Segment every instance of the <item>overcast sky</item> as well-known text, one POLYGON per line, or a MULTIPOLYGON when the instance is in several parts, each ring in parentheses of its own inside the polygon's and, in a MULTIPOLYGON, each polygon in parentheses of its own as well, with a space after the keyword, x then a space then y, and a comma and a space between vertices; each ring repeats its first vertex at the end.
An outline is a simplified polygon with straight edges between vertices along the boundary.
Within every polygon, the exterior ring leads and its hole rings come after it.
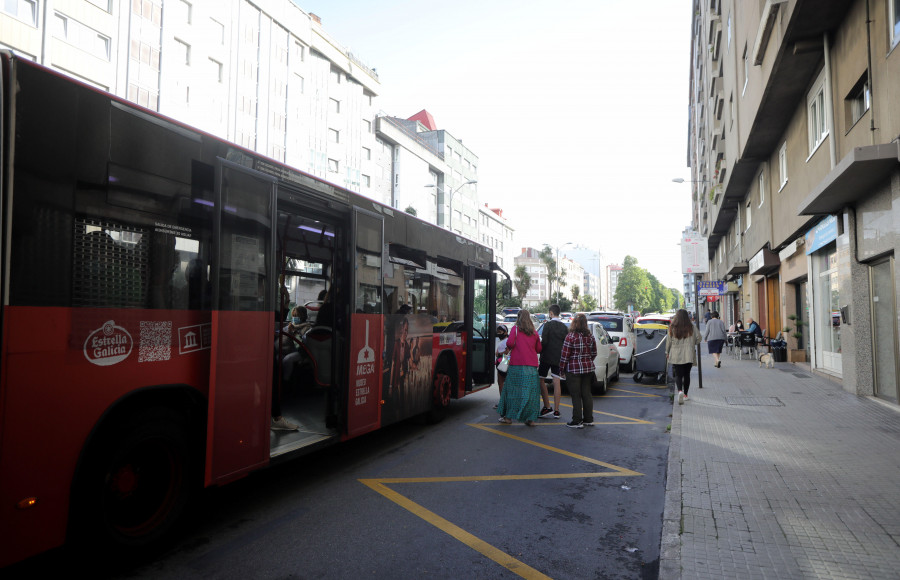
POLYGON ((556 246, 571 242, 601 250, 607 263, 620 263, 629 254, 667 286, 681 289, 680 236, 691 220, 689 184, 672 183, 674 177, 689 179, 687 148, 691 5, 690 0, 559 0, 553 3, 522 0, 458 0, 429 3, 413 0, 294 0, 304 11, 318 14, 327 33, 377 71, 381 82, 380 107, 386 114, 406 118, 425 108, 434 116, 437 126, 451 133, 479 157, 478 188, 480 201, 501 209, 516 233, 516 246, 556 246))

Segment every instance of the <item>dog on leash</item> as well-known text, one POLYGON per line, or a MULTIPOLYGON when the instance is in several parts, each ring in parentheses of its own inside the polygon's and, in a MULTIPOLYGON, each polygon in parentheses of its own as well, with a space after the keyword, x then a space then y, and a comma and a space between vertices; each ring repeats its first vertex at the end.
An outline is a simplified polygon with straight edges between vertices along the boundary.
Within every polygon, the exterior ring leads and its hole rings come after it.
POLYGON ((774 368, 774 358, 771 353, 761 353, 758 358, 760 368, 764 365, 768 368, 774 368))

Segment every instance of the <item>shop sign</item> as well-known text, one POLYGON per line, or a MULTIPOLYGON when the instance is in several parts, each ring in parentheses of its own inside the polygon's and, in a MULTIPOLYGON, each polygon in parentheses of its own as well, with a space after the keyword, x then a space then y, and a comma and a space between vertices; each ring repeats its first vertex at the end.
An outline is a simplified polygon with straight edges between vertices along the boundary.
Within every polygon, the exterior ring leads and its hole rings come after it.
POLYGON ((807 249, 805 253, 809 255, 833 241, 837 239, 837 217, 834 215, 829 215, 818 223, 817 225, 806 233, 805 240, 807 249))
POLYGON ((768 271, 777 267, 780 263, 777 256, 768 248, 764 248, 755 255, 748 262, 750 274, 763 273, 764 270, 768 271))
POLYGON ((698 281, 697 284, 698 285, 697 292, 699 296, 718 296, 725 293, 725 281, 698 281))

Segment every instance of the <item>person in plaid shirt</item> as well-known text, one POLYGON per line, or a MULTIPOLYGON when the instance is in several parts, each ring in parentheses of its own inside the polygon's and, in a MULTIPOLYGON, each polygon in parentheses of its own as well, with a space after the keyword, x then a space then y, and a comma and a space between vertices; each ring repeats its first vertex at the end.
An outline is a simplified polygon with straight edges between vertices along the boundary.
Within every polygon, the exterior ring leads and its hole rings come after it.
POLYGON ((597 355, 597 346, 588 326, 585 314, 577 314, 573 320, 564 341, 560 361, 560 376, 565 379, 572 400, 573 410, 572 420, 566 426, 579 429, 586 425, 593 426, 593 403, 591 389, 595 369, 594 360, 597 355))

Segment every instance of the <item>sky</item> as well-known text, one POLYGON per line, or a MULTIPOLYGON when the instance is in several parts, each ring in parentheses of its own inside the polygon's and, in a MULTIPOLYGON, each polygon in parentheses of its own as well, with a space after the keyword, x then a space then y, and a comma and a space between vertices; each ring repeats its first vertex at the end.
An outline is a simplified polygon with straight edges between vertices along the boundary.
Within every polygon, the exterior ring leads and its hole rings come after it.
POLYGON ((620 265, 628 254, 668 287, 682 288, 680 238, 691 219, 690 185, 674 183, 673 178, 691 179, 687 164, 691 4, 690 0, 558 0, 552 3, 523 0, 458 0, 428 3, 415 0, 293 0, 303 11, 320 16, 325 32, 377 72, 382 87, 378 99, 383 114, 407 118, 426 108, 433 116, 439 129, 448 131, 479 158, 477 185, 480 202, 501 210, 515 232, 516 247, 561 246, 569 242, 601 252, 606 263, 620 265))

